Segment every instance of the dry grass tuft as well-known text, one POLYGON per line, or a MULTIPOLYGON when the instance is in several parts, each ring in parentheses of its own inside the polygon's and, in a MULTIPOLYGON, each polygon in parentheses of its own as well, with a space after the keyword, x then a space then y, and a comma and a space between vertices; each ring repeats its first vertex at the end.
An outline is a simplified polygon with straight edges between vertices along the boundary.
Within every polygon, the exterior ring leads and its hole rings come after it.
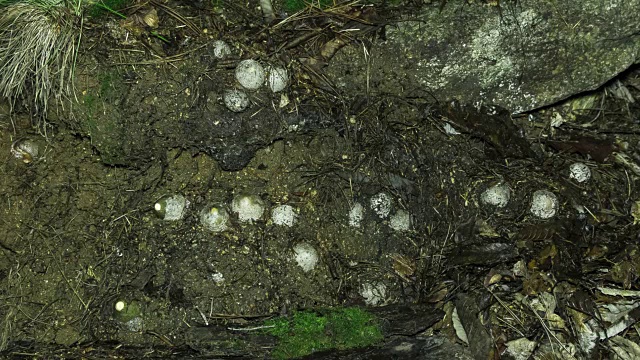
POLYGON ((61 105, 63 99, 68 99, 72 93, 73 83, 72 79, 74 66, 81 33, 73 22, 76 18, 68 7, 46 3, 26 2, 16 2, 3 7, 0 17, 0 95, 8 98, 13 107, 19 99, 24 98, 27 104, 34 107, 35 113, 41 116, 46 114, 52 94, 61 105))

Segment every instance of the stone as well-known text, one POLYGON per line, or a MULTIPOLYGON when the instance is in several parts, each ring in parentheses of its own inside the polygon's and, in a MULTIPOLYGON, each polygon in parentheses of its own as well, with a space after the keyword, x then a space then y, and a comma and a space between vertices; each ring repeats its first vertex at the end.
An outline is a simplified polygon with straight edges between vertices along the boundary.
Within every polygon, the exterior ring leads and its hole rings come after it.
POLYGON ((597 0, 553 2, 548 0, 521 0, 516 5, 500 1, 500 7, 470 5, 465 1, 447 1, 441 10, 438 1, 432 6, 424 5, 420 11, 386 28, 386 40, 374 43, 365 55, 361 45, 346 46, 332 58, 325 70, 332 82, 352 93, 397 94, 406 89, 414 96, 421 90, 440 101, 456 99, 463 103, 496 104, 514 113, 520 113, 556 103, 575 94, 596 89, 640 60, 640 0, 602 2, 597 0))

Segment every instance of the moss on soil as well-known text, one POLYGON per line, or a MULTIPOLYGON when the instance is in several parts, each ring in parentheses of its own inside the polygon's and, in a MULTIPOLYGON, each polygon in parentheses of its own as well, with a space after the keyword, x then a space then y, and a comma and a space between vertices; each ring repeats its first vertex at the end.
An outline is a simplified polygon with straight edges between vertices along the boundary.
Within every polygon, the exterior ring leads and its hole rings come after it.
POLYGON ((382 340, 383 336, 374 316, 362 309, 354 307, 347 308, 329 309, 317 312, 309 311, 297 312, 291 317, 281 317, 269 320, 264 324, 271 327, 265 331, 269 334, 278 338, 279 342, 273 353, 275 359, 287 359, 301 357, 319 351, 331 349, 346 349, 369 346, 382 340))

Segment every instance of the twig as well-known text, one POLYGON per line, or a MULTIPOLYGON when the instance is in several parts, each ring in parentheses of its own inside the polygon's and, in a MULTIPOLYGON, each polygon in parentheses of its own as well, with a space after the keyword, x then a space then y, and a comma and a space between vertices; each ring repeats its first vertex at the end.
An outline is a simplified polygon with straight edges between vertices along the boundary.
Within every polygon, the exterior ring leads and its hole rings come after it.
POLYGON ((160 8, 179 21, 183 23, 192 31, 197 35, 201 34, 200 28, 192 22, 168 6, 153 0, 149 3, 160 8))
POLYGON ((276 326, 274 325, 263 325, 265 326, 260 326, 248 328, 227 328, 228 330, 235 331, 253 331, 268 328, 273 328, 276 326))

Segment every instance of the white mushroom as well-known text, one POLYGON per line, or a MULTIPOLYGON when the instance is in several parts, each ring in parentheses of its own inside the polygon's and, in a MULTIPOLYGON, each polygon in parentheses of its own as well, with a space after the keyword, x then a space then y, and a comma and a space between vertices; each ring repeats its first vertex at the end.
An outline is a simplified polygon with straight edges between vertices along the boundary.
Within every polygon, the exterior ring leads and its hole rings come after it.
POLYGON ((295 221, 296 221, 297 215, 293 207, 289 205, 281 205, 272 209, 272 220, 274 224, 284 226, 290 227, 294 225, 295 221))
POLYGON ((395 214, 390 217, 389 224, 392 229, 396 231, 406 231, 410 230, 411 226, 411 218, 410 213, 406 211, 401 209, 396 212, 395 214))
POLYGON ((263 66, 258 62, 254 60, 248 59, 240 62, 236 67, 235 76, 239 83, 245 88, 251 90, 255 90, 259 88, 264 84, 265 80, 265 72, 263 66))
POLYGON ((591 176, 591 172, 589 167, 586 164, 579 162, 570 165, 569 170, 569 174, 570 178, 575 180, 576 182, 581 183, 585 182, 589 180, 591 176))
POLYGON ((379 282, 367 282, 361 285, 360 294, 363 297, 366 304, 369 305, 375 306, 384 302, 386 298, 386 287, 383 283, 379 282))
POLYGON ((189 204, 188 200, 183 196, 179 194, 176 194, 163 197, 154 204, 154 210, 157 216, 164 220, 169 221, 176 221, 182 219, 184 216, 187 208, 189 204))
POLYGON ((26 164, 30 163, 36 160, 40 153, 40 147, 37 142, 33 141, 29 139, 20 139, 11 144, 11 152, 14 157, 21 160, 26 164))
POLYGON ((531 206, 530 210, 533 215, 542 219, 547 219, 552 218, 556 214, 558 207, 558 200, 555 194, 546 190, 539 190, 534 193, 532 197, 531 206))
POLYGON ((272 92, 279 92, 283 90, 287 87, 289 83, 289 79, 288 72, 285 68, 281 67, 271 67, 269 72, 268 81, 269 86, 272 92))
POLYGON ((360 227, 362 221, 364 216, 364 208, 360 203, 356 202, 351 208, 348 215, 349 219, 349 226, 354 227, 360 227))
POLYGON ((488 188, 481 194, 481 201, 488 205, 495 206, 501 208, 506 206, 510 199, 511 192, 509 186, 503 183, 499 183, 488 188))
POLYGON ((295 259, 297 263, 302 269, 304 272, 308 272, 314 269, 318 262, 318 255, 316 250, 310 245, 306 243, 298 243, 294 248, 295 259))
POLYGON ((238 219, 242 222, 252 222, 260 219, 264 213, 265 207, 264 203, 258 196, 252 195, 238 195, 233 199, 231 207, 232 211, 238 215, 238 219))
POLYGON ((392 200, 391 196, 386 193, 379 193, 370 198, 370 207, 379 217, 383 219, 389 216, 392 208, 392 200))
POLYGON ((203 209, 200 214, 200 220, 203 226, 207 229, 214 232, 220 232, 225 231, 228 227, 229 215, 225 209, 220 207, 212 206, 208 206, 203 209))
POLYGON ((225 42, 221 40, 216 40, 213 44, 213 52, 215 57, 219 59, 223 59, 231 54, 231 49, 229 45, 225 42))
POLYGON ((226 90, 223 96, 223 99, 226 107, 230 110, 234 112, 240 112, 245 110, 249 105, 249 99, 246 93, 240 90, 234 89, 232 90, 226 90))

